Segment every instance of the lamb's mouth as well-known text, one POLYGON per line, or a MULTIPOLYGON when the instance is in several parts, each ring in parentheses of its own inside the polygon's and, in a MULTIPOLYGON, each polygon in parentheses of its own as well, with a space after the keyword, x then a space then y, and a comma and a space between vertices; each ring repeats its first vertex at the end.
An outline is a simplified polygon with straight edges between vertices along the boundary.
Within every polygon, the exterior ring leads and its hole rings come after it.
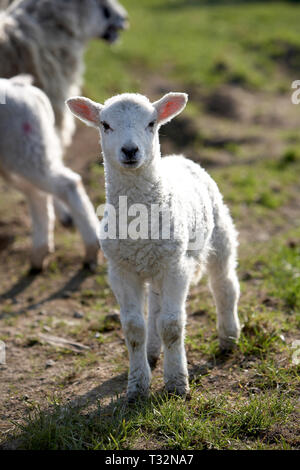
POLYGON ((131 159, 129 160, 124 160, 122 161, 122 165, 126 168, 134 168, 138 166, 139 162, 140 161, 136 160, 131 159))
POLYGON ((101 37, 101 38, 110 43, 113 43, 117 41, 119 37, 120 30, 128 29, 127 28, 127 23, 125 22, 118 26, 114 25, 109 25, 105 32, 101 37))

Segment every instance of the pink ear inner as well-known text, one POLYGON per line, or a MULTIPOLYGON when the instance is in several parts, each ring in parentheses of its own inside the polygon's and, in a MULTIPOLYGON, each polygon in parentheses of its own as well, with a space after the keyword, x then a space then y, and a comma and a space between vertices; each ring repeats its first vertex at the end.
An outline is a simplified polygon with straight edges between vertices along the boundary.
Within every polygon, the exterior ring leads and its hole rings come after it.
POLYGON ((163 105, 159 112, 159 119, 162 120, 166 119, 178 111, 182 106, 184 102, 183 98, 179 96, 175 97, 173 97, 163 105))
POLYGON ((75 101, 72 103, 72 107, 74 111, 75 112, 82 117, 87 120, 92 122, 96 122, 96 117, 94 112, 90 108, 87 104, 81 101, 75 101))

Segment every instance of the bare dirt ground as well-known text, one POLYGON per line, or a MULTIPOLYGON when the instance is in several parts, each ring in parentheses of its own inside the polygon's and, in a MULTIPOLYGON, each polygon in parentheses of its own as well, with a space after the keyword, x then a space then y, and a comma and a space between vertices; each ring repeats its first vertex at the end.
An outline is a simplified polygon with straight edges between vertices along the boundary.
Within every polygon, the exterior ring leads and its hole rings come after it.
MULTIPOLYGON (((43 409, 55 394, 65 403, 73 404, 84 401, 95 402, 100 399, 104 404, 117 394, 122 394, 126 386, 128 362, 125 345, 118 318, 118 308, 106 281, 105 262, 101 257, 98 273, 92 274, 81 268, 83 250, 80 238, 74 230, 69 231, 57 224, 56 235, 56 252, 51 256, 47 270, 39 276, 28 276, 30 237, 30 222, 24 198, 1 180, 0 185, 0 315, 1 335, 6 345, 6 365, 0 366, 0 437, 2 441, 8 438, 18 422, 38 403, 43 409), (46 342, 49 335, 77 342, 89 348, 77 351, 72 345, 62 348, 46 342)), ((249 167, 262 158, 278 158, 289 138, 292 142, 293 136, 282 139, 283 132, 297 131, 300 126, 300 113, 296 106, 292 106, 287 95, 269 96, 263 93, 255 95, 231 88, 227 101, 220 108, 220 96, 208 96, 197 90, 190 90, 190 100, 202 102, 202 111, 199 117, 183 116, 162 130, 162 152, 184 152, 210 170, 225 166, 232 167, 241 162, 249 167), (238 157, 231 150, 236 145, 243 148, 243 157, 238 157)), ((103 199, 103 175, 94 171, 96 162, 101 160, 97 132, 79 125, 73 144, 66 157, 66 162, 82 176, 95 205, 103 199)), ((241 256, 258 241, 269 240, 272 236, 297 225, 300 205, 295 187, 288 203, 279 208, 280 221, 256 219, 246 207, 236 222, 240 233, 240 246, 241 256)), ((202 386, 220 391, 229 387, 236 389, 242 388, 240 373, 243 363, 230 357, 208 364, 187 344, 189 365, 192 375, 199 378, 202 386), (208 376, 202 377, 208 368, 212 371, 208 376)), ((208 320, 207 312, 194 308, 196 298, 208 300, 209 294, 204 283, 190 291, 188 333, 208 320)), ((168 83, 161 83, 155 76, 147 94, 157 94, 169 89, 168 83)), ((153 389, 162 388, 162 370, 161 363, 154 373, 153 389)), ((241 267, 240 276, 248 274, 241 267)), ((5 448, 13 448, 16 444, 12 442, 5 448)), ((254 284, 256 280, 249 280, 249 288, 254 284)), ((220 90, 222 96, 227 95, 226 91, 220 90)), ((260 292, 262 302, 265 295, 260 292)))

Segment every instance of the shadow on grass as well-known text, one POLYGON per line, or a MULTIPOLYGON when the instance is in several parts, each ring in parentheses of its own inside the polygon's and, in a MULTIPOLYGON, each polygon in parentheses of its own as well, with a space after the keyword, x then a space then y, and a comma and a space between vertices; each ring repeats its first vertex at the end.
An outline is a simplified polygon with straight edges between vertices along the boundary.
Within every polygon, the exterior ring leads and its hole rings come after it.
MULTIPOLYGON (((6 317, 11 316, 15 316, 20 315, 27 311, 32 310, 41 306, 48 302, 58 299, 70 297, 70 293, 79 289, 82 284, 86 279, 94 274, 88 269, 84 268, 80 268, 61 288, 49 296, 37 302, 29 304, 27 307, 11 313, 5 313, 6 317)), ((20 278, 9 290, 0 295, 0 302, 8 299, 15 300, 16 297, 30 287, 34 281, 37 277, 37 274, 33 274, 27 273, 20 278)), ((0 314, 0 320, 4 315, 4 314, 0 314)))
POLYGON ((127 372, 110 379, 82 395, 74 397, 71 401, 63 404, 56 402, 48 408, 43 410, 39 407, 34 408, 32 412, 26 418, 25 424, 15 423, 21 432, 13 436, 7 436, 5 442, 0 445, 0 450, 30 449, 35 450, 56 450, 87 449, 94 448, 90 444, 93 440, 103 443, 104 447, 111 448, 117 449, 116 438, 111 438, 112 434, 120 437, 125 420, 132 419, 139 414, 144 413, 152 406, 152 399, 139 400, 134 404, 128 405, 124 393, 127 383, 127 372), (109 395, 111 399, 109 404, 102 406, 100 401, 109 395))
MULTIPOLYGON (((134 404, 128 404, 125 395, 127 383, 127 372, 123 372, 95 387, 84 394, 75 396, 71 401, 61 403, 56 399, 52 405, 44 410, 40 407, 34 407, 30 414, 26 416, 24 424, 20 424, 21 418, 17 424, 17 432, 7 436, 5 442, 0 446, 0 450, 14 450, 18 449, 35 450, 58 450, 93 449, 118 450, 128 448, 130 437, 136 438, 140 433, 140 423, 151 419, 152 413, 164 403, 170 402, 170 406, 174 406, 174 403, 183 399, 174 395, 168 395, 163 388, 154 393, 147 399, 138 399, 134 404), (102 405, 101 400, 111 397, 108 404, 102 405)), ((216 366, 221 366, 226 363, 229 358, 229 354, 224 355, 220 354, 215 364, 209 364, 199 367, 195 366, 190 372, 190 381, 198 377, 198 383, 200 377, 216 366)), ((188 402, 191 397, 187 397, 188 402)))
POLYGON ((233 361, 236 356, 238 349, 234 349, 233 351, 223 351, 219 349, 218 351, 202 364, 196 364, 189 368, 188 373, 189 371, 189 380, 195 383, 199 383, 202 377, 210 373, 213 369, 217 368, 221 368, 229 363, 233 361))
POLYGON ((2 294, 0 296, 0 301, 8 300, 9 299, 13 300, 19 295, 23 292, 33 283, 37 276, 38 275, 34 274, 27 273, 21 277, 11 288, 2 294))

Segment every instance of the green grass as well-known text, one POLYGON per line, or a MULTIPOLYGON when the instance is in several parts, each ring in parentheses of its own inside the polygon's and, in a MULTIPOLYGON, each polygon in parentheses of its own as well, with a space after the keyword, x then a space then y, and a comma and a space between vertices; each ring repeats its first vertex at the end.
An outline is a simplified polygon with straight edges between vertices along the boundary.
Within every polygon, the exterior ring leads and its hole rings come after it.
POLYGON ((268 435, 277 424, 285 425, 294 409, 292 401, 276 390, 265 393, 250 394, 246 399, 241 393, 227 394, 223 393, 213 394, 204 394, 193 384, 190 399, 187 401, 162 394, 153 395, 149 400, 138 402, 134 405, 126 406, 122 400, 116 399, 108 406, 102 407, 100 402, 93 405, 93 412, 86 413, 81 407, 67 408, 62 406, 56 398, 47 412, 43 411, 34 404, 24 424, 18 426, 23 434, 18 448, 29 450, 90 449, 114 450, 134 449, 139 441, 143 440, 154 447, 158 444, 164 449, 249 449, 257 447, 267 449, 282 446, 283 437, 279 434, 268 443, 268 435))
POLYGON ((291 197, 295 195, 296 186, 299 180, 300 165, 299 148, 288 148, 278 160, 262 160, 255 163, 255 165, 246 165, 242 163, 223 169, 218 169, 211 172, 218 184, 227 201, 233 209, 240 209, 245 205, 251 207, 258 215, 267 214, 271 211, 264 211, 264 209, 276 209, 288 202, 291 197))
POLYGON ((275 237, 267 246, 262 243, 257 247, 256 255, 251 251, 245 264, 249 270, 249 275, 254 279, 259 280, 267 295, 277 301, 276 307, 281 308, 284 314, 292 316, 291 322, 299 321, 300 303, 300 251, 298 242, 300 237, 300 229, 298 228, 287 232, 284 236, 275 237))
POLYGON ((231 83, 253 88, 261 88, 273 90, 290 89, 291 79, 287 83, 282 74, 283 69, 294 73, 299 65, 300 38, 298 32, 298 19, 300 11, 300 5, 295 2, 238 2, 212 1, 150 0, 124 0, 123 3, 130 15, 131 29, 123 35, 122 42, 113 48, 100 47, 98 40, 92 44, 87 53, 86 89, 89 95, 100 101, 115 93, 141 90, 148 75, 153 74, 178 82, 184 92, 192 85, 210 87, 222 83, 231 83), (290 64, 288 58, 291 47, 295 52, 297 64, 290 64))
MULTIPOLYGON (((252 287, 251 294, 254 300, 262 288, 266 288, 266 294, 279 303, 275 310, 271 307, 256 303, 254 308, 242 301, 240 314, 243 325, 242 335, 237 349, 227 357, 219 353, 216 334, 211 335, 213 320, 211 313, 210 301, 204 296, 199 304, 208 311, 208 321, 187 337, 186 344, 190 358, 196 356, 207 362, 206 370, 194 374, 191 380, 191 395, 188 400, 167 396, 158 390, 147 400, 128 406, 122 398, 117 397, 109 404, 104 404, 99 401, 88 402, 79 406, 65 404, 58 394, 50 400, 50 408, 42 408, 36 403, 28 403, 29 415, 16 424, 15 433, 20 449, 64 450, 69 449, 96 449, 109 450, 136 449, 142 441, 146 448, 173 449, 294 449, 300 444, 297 438, 297 409, 299 381, 299 366, 292 363, 292 352, 290 340, 286 341, 286 335, 294 335, 296 328, 296 314, 299 310, 298 298, 299 290, 298 286, 299 250, 287 241, 295 239, 300 233, 294 230, 283 237, 274 238, 272 244, 256 247, 257 254, 250 253, 244 264, 251 274, 250 279, 242 284, 250 289, 253 278, 261 284, 252 287), (222 365, 227 376, 226 388, 214 389, 208 380, 214 377, 214 369, 222 365), (287 305, 288 310, 279 307, 287 305)), ((70 377, 79 376, 82 369, 93 369, 99 362, 98 356, 91 351, 77 358, 72 374, 62 379, 61 388, 65 387, 70 377)), ((106 332, 111 332, 116 326, 113 319, 102 316, 95 322, 89 323, 89 329, 102 332, 104 340, 106 332)))

